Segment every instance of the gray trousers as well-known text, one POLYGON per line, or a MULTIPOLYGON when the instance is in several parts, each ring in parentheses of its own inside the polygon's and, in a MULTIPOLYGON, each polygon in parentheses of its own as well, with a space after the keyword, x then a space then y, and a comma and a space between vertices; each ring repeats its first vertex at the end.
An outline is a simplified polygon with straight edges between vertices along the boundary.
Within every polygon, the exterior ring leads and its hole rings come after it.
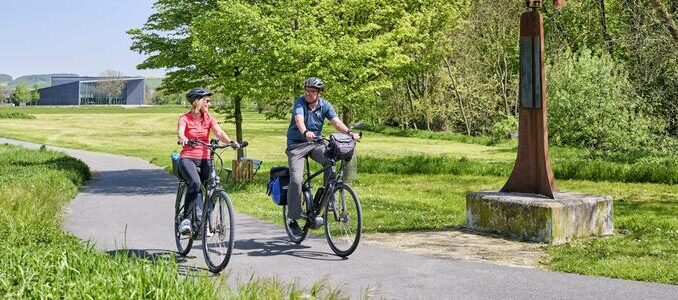
MULTIPOLYGON (((290 174, 290 180, 287 193, 288 218, 297 219, 301 218, 302 206, 302 187, 301 185, 304 179, 304 172, 305 156, 308 155, 315 161, 325 166, 331 162, 324 155, 326 148, 325 144, 306 144, 301 146, 295 145, 291 145, 286 152, 288 159, 288 163, 290 174)), ((335 168, 330 168, 324 172, 323 180, 323 184, 329 180, 333 179, 335 175, 335 168)))

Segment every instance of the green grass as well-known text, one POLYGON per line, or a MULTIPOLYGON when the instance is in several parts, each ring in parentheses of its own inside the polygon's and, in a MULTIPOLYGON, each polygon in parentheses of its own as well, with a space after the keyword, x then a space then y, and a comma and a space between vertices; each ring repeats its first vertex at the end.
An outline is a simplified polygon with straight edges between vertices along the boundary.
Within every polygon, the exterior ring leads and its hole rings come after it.
POLYGON ((546 263, 551 269, 568 272, 674 284, 678 284, 678 222, 678 186, 659 184, 597 183, 585 181, 560 181, 561 189, 590 193, 610 195, 614 200, 614 217, 615 235, 607 238, 579 240, 566 245, 547 247, 550 258, 546 263))
POLYGON ((23 113, 24 112, 9 112, 7 113, 0 113, 0 119, 35 119, 35 116, 23 113))
POLYGON ((75 238, 60 230, 61 214, 55 213, 76 194, 78 188, 89 176, 89 171, 83 163, 59 153, 43 151, 32 151, 12 146, 0 146, 0 225, 3 229, 0 234, 0 294, 7 298, 58 298, 79 299, 104 297, 124 299, 135 298, 163 298, 184 297, 215 298, 216 291, 207 280, 184 280, 178 277, 176 272, 177 266, 172 260, 159 260, 155 263, 146 260, 134 259, 123 256, 111 256, 97 251, 89 245, 83 245, 75 238))
POLYGON ((4 107, 0 107, 0 113, 19 112, 33 114, 105 114, 128 113, 132 112, 136 114, 143 113, 179 113, 183 111, 187 111, 187 108, 183 106, 165 105, 161 106, 131 106, 127 107, 115 106, 32 106, 18 107, 12 106, 4 107))
MULTIPOLYGON (((671 184, 678 183, 678 159, 671 157, 658 157, 647 159, 643 159, 633 163, 623 163, 611 162, 600 159, 560 158, 554 159, 551 164, 554 175, 557 179, 572 179, 596 181, 634 182, 645 183, 660 183, 671 184)), ((444 174, 490 176, 501 176, 508 177, 513 169, 513 161, 470 160, 464 156, 460 158, 452 155, 432 155, 421 154, 396 157, 378 157, 367 155, 360 157, 359 172, 371 174, 389 173, 406 175, 417 174, 444 174)))
POLYGON ((99 298, 122 299, 297 299, 307 298, 342 299, 347 297, 324 281, 320 281, 308 288, 303 288, 291 283, 284 283, 277 279, 253 278, 232 288, 227 285, 223 277, 209 278, 205 276, 182 277, 177 274, 178 267, 171 254, 158 255, 152 260, 118 251, 111 255, 97 251, 91 244, 83 244, 76 238, 62 231, 60 210, 77 192, 78 187, 90 176, 88 168, 80 161, 55 152, 27 150, 16 146, 0 145, 0 229, 0 288, 0 297, 5 298, 23 298, 90 299, 99 298))
MULTIPOLYGON (((551 270, 678 284, 677 252, 678 216, 678 187, 673 184, 627 183, 618 181, 638 181, 677 182, 663 180, 676 177, 674 156, 654 157, 643 154, 596 155, 577 149, 553 147, 551 152, 554 169, 561 190, 612 196, 615 201, 614 208, 615 236, 602 239, 582 240, 562 246, 548 246, 549 258, 545 263, 551 270), (566 180, 562 178, 584 178, 590 180, 566 180)), ((463 143, 453 140, 392 136, 367 132, 358 147, 360 173, 354 187, 360 198, 364 209, 365 233, 450 229, 464 224, 465 194, 474 191, 497 190, 503 185, 515 159, 515 146, 510 143, 487 147, 481 143, 463 143)), ((129 155, 143 158, 164 167, 169 168, 169 153, 176 149, 174 127, 181 107, 171 112, 97 108, 95 113, 77 109, 61 115, 28 111, 37 117, 32 120, 0 120, 0 136, 70 147, 129 155)), ((287 164, 284 152, 287 120, 267 120, 254 112, 246 112, 244 136, 251 144, 245 155, 265 161, 253 183, 238 185, 226 184, 237 210, 262 219, 281 223, 281 211, 265 193, 266 172, 271 166, 287 164)), ((232 136, 234 131, 232 124, 221 125, 232 136)), ((225 152, 229 160, 234 152, 225 152)))

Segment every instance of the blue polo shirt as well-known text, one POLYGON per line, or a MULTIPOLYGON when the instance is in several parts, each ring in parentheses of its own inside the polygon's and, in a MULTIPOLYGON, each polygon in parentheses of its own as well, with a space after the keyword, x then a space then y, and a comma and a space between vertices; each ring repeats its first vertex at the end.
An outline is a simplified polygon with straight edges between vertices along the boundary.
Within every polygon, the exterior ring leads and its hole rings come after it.
POLYGON ((306 142, 306 139, 299 130, 294 120, 296 115, 300 115, 304 116, 304 122, 307 129, 313 132, 317 136, 321 136, 324 120, 331 120, 337 117, 337 113, 329 102, 323 98, 318 98, 318 104, 314 110, 311 110, 303 95, 294 101, 290 125, 287 131, 287 146, 298 143, 306 142))

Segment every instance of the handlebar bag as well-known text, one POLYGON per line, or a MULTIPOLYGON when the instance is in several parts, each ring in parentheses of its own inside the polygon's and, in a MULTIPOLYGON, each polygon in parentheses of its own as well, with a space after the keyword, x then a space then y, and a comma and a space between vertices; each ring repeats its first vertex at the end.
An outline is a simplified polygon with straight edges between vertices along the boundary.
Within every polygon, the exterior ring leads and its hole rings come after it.
POLYGON ((288 185, 290 180, 289 169, 287 166, 275 166, 271 168, 269 180, 267 186, 267 193, 271 198, 273 202, 277 205, 287 205, 287 193, 288 185))
POLYGON ((329 141, 328 148, 326 154, 327 156, 336 160, 342 160, 349 161, 351 160, 355 150, 356 142, 351 135, 340 133, 335 133, 330 136, 329 141))

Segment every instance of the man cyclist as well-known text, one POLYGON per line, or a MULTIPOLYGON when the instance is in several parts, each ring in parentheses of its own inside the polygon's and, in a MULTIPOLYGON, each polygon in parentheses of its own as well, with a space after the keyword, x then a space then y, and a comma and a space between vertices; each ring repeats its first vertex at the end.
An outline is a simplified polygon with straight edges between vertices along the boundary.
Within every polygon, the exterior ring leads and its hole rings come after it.
MULTIPOLYGON (((316 77, 310 77, 304 81, 304 95, 297 98, 293 104, 291 121, 287 131, 287 144, 286 153, 288 157, 288 163, 290 174, 290 181, 287 192, 288 218, 288 226, 293 235, 299 235, 303 233, 296 220, 302 217, 301 198, 301 185, 303 181, 304 163, 304 158, 307 154, 314 160, 324 166, 329 162, 325 156, 326 146, 322 143, 307 143, 322 135, 322 130, 325 119, 329 120, 330 124, 340 132, 351 135, 356 141, 361 137, 349 129, 338 117, 337 113, 329 102, 320 96, 324 90, 325 86, 323 81, 316 77)), ((324 182, 335 177, 334 170, 328 169, 324 174, 324 182)))

